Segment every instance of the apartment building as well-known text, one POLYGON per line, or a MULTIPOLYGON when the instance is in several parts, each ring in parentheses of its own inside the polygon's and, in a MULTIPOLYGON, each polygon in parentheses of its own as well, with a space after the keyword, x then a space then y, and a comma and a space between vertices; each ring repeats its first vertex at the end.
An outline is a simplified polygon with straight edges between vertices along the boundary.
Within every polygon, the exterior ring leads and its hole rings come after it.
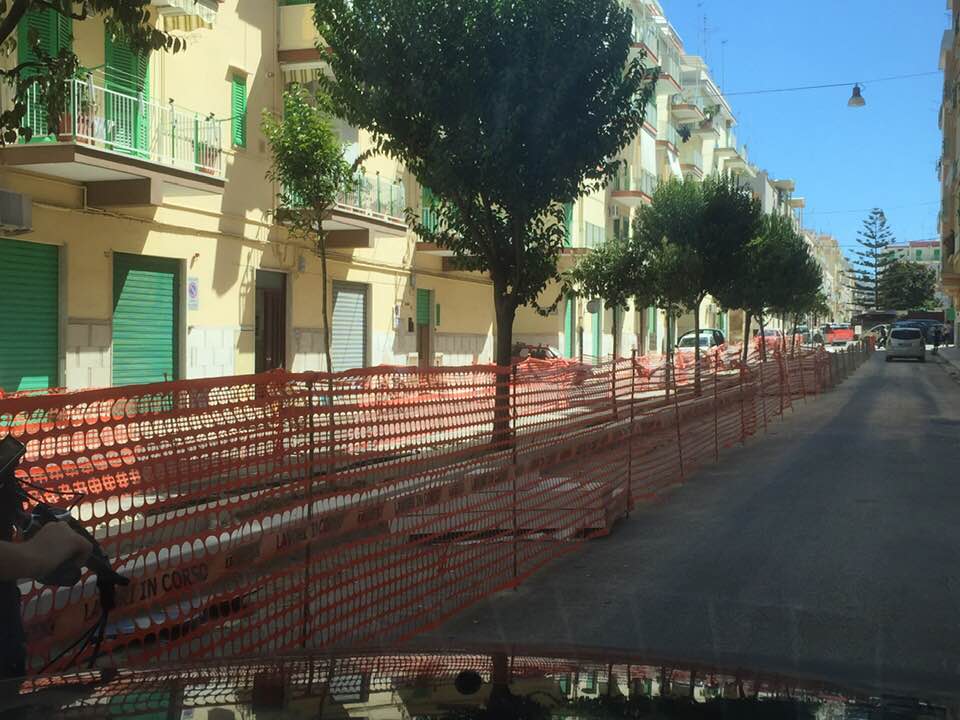
POLYGON ((812 255, 820 267, 823 275, 823 283, 822 290, 827 299, 827 304, 830 309, 830 315, 822 320, 832 322, 849 322, 852 311, 851 266, 841 250, 839 243, 834 236, 804 229, 802 234, 812 255))
POLYGON ((958 107, 960 103, 960 23, 960 3, 955 0, 947 0, 947 7, 950 13, 950 27, 945 31, 941 42, 939 64, 944 76, 943 96, 939 116, 939 124, 943 134, 942 153, 938 166, 941 183, 941 206, 939 216, 939 227, 941 251, 940 264, 943 293, 951 299, 950 307, 960 307, 960 246, 957 241, 960 231, 958 197, 958 184, 960 180, 960 124, 958 120, 958 107))
MULTIPOLYGON (((36 138, 0 150, 0 271, 7 289, 6 349, 0 358, 0 390, 109 386, 250 373, 282 368, 297 372, 324 369, 320 266, 311 247, 291 237, 274 219, 277 188, 265 179, 272 158, 259 126, 261 110, 280 111, 283 88, 290 82, 310 83, 325 69, 309 2, 301 0, 156 0, 150 4, 151 22, 187 40, 187 52, 141 56, 110 35, 97 17, 71 24, 50 11, 32 12, 20 22, 20 34, 35 28, 53 53, 70 42, 86 72, 68 83, 69 108, 56 132, 48 135, 42 103, 32 102, 28 118, 36 138)), ((395 161, 377 155, 365 161, 353 187, 343 192, 328 221, 333 370, 373 365, 458 365, 493 361, 494 320, 490 282, 483 274, 460 271, 450 252, 418 241, 403 220, 408 206, 430 219, 432 194, 395 161)), ((566 209, 570 243, 560 261, 564 269, 606 238, 626 233, 637 209, 649 201, 658 180, 672 176, 695 181, 714 171, 755 174, 734 134, 735 119, 702 59, 684 53, 682 42, 655 0, 629 0, 634 13, 634 50, 663 68, 643 129, 623 151, 624 171, 606 190, 581 198, 566 209)), ((689 315, 668 329, 664 313, 653 307, 614 311, 583 299, 562 298, 548 318, 523 308, 514 327, 517 340, 553 345, 566 355, 596 361, 612 354, 616 332, 620 351, 660 352, 693 322, 689 315)), ((372 145, 368 133, 342 124, 338 128, 351 161, 372 145)), ((736 330, 710 300, 704 304, 701 326, 736 330)), ((0 59, 5 67, 27 60, 27 42, 0 59)), ((549 289, 540 300, 552 305, 557 292, 549 289)))
MULTIPOLYGON (((285 83, 312 80, 321 64, 308 3, 203 0, 199 2, 152 2, 151 14, 158 26, 188 39, 188 52, 140 57, 107 33, 97 17, 69 25, 50 11, 30 13, 21 23, 21 33, 36 27, 54 50, 70 41, 87 73, 69 84, 70 107, 56 134, 47 135, 41 103, 32 103, 28 119, 38 133, 33 141, 2 149, 0 184, 12 206, 33 212, 3 219, 0 262, 11 300, 6 327, 17 343, 8 345, 0 361, 0 388, 6 391, 62 386, 76 388, 248 373, 283 367, 297 372, 323 368, 320 264, 311 248, 290 238, 272 217, 277 189, 265 179, 271 155, 260 129, 260 109, 278 110, 285 83)), ((489 287, 485 279, 451 272, 441 254, 419 251, 403 219, 406 206, 419 202, 420 187, 392 160, 377 156, 367 161, 355 187, 343 194, 329 221, 333 370, 380 364, 489 362, 492 358, 492 316, 489 287)), ((343 126, 349 157, 369 147, 367 134, 343 126)), ((3 59, 8 66, 24 59, 22 50, 3 59)))
POLYGON ((951 298, 943 289, 942 279, 943 269, 943 249, 941 240, 922 240, 890 245, 888 250, 893 259, 917 263, 934 271, 938 288, 937 299, 940 306, 946 308, 953 308, 953 302, 951 298))

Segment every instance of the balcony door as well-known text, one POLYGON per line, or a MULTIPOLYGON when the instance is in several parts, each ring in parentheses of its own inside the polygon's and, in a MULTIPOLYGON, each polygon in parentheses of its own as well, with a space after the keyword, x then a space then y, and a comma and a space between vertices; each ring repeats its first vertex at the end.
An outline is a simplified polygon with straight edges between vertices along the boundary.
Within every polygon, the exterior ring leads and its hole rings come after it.
MULTIPOLYGON (((31 34, 35 33, 36 43, 48 56, 56 56, 62 50, 72 48, 72 19, 64 16, 52 9, 30 9, 22 18, 18 24, 17 44, 18 60, 19 64, 39 62, 39 58, 31 41, 31 34)), ((32 142, 48 142, 56 140, 56 129, 49 128, 46 104, 34 85, 28 91, 27 111, 22 124, 33 131, 32 142)), ((29 67, 24 70, 24 76, 29 77, 37 72, 29 67)), ((67 113, 71 112, 71 108, 67 107, 67 113)))
POLYGON ((106 34, 105 59, 106 95, 105 99, 106 135, 112 150, 146 158, 149 150, 149 58, 147 54, 134 51, 122 37, 114 37, 106 34))

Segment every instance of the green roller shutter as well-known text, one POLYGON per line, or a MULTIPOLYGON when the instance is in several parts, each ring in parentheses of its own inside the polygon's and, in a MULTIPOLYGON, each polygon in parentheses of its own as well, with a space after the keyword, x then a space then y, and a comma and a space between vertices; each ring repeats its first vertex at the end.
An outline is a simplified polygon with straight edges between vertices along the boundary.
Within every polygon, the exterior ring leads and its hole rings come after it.
POLYGON ((105 74, 107 93, 105 110, 110 130, 108 138, 113 141, 113 150, 136 155, 146 155, 149 148, 149 58, 145 53, 134 52, 123 38, 111 36, 108 32, 105 43, 105 74))
MULTIPOLYGON (((72 45, 72 19, 50 9, 38 10, 34 9, 27 12, 18 24, 17 46, 19 63, 37 62, 39 58, 30 41, 32 33, 36 32, 36 40, 40 47, 47 55, 55 56, 63 49, 69 49, 72 45)), ((27 115, 24 119, 24 125, 30 128, 34 134, 33 141, 54 141, 57 137, 49 132, 46 109, 35 88, 31 88, 30 92, 33 97, 28 103, 27 115)), ((28 77, 37 71, 27 67, 23 74, 28 77)))
POLYGON ((247 146, 247 79, 245 75, 236 74, 232 76, 231 87, 231 117, 232 145, 243 148, 247 146))
POLYGON ((571 359, 575 357, 575 336, 576 332, 575 313, 575 297, 571 295, 567 295, 565 303, 564 334, 565 350, 565 356, 571 359))
POLYGON ((117 386, 175 380, 179 377, 178 344, 180 282, 179 277, 179 260, 114 253, 113 384, 117 386))
POLYGON ((0 282, 4 295, 4 309, 0 316, 0 388, 5 391, 32 390, 58 386, 59 330, 59 255, 57 246, 4 239, 0 239, 0 282))
POLYGON ((367 300, 367 287, 361 284, 333 282, 333 309, 331 339, 331 359, 334 372, 342 372, 362 367, 366 365, 367 320, 366 304, 367 300))
POLYGON ((564 245, 567 247, 572 247, 573 241, 573 215, 574 207, 573 203, 564 203, 564 218, 565 234, 564 245))
POLYGON ((430 290, 425 290, 417 289, 417 296, 416 321, 418 325, 431 325, 431 295, 430 290))
POLYGON ((595 361, 598 365, 601 361, 602 347, 602 301, 597 300, 598 306, 598 310, 592 314, 593 320, 593 346, 595 361))

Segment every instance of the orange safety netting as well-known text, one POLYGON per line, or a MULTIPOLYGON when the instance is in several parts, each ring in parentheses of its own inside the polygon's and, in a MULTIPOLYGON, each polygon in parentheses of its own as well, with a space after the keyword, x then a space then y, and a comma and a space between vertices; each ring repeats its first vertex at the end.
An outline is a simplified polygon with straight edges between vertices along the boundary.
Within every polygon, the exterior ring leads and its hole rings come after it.
MULTIPOLYGON (((99 664, 130 667, 190 659, 261 655, 297 648, 324 648, 412 637, 493 592, 512 586, 586 539, 603 535, 637 503, 684 479, 699 465, 716 461, 722 448, 746 441, 801 397, 823 392, 864 359, 866 351, 829 355, 821 350, 773 353, 769 362, 740 362, 739 350, 723 348, 702 359, 699 385, 691 358, 678 356, 672 367, 635 356, 595 366, 531 361, 508 368, 481 366, 442 369, 374 368, 338 374, 265 374, 0 399, 0 434, 12 433, 28 446, 21 471, 53 504, 75 503, 74 513, 98 538, 120 573, 132 579, 111 616, 99 664), (64 500, 57 493, 82 493, 64 500)), ((24 584, 23 613, 34 672, 96 622, 100 611, 92 575, 70 589, 24 584)))

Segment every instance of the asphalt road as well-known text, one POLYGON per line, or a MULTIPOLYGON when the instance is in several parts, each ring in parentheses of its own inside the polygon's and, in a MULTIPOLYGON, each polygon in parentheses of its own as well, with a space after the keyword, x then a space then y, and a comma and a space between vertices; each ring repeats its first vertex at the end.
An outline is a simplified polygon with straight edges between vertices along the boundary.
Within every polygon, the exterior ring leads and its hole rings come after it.
POLYGON ((824 678, 845 685, 928 696, 960 693, 960 384, 940 363, 884 362, 880 353, 834 392, 796 407, 796 411, 771 425, 768 436, 726 453, 719 466, 706 469, 653 504, 638 509, 607 538, 587 543, 581 551, 553 564, 516 591, 501 594, 469 610, 425 639, 428 644, 450 647, 478 643, 549 647, 582 646, 621 650, 663 660, 690 661, 824 678))

